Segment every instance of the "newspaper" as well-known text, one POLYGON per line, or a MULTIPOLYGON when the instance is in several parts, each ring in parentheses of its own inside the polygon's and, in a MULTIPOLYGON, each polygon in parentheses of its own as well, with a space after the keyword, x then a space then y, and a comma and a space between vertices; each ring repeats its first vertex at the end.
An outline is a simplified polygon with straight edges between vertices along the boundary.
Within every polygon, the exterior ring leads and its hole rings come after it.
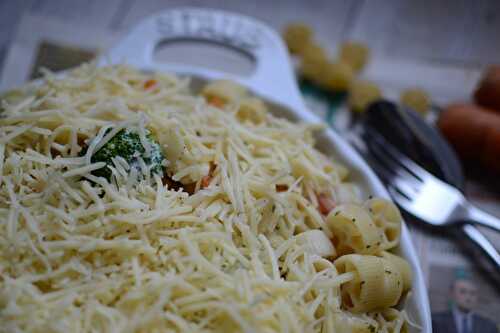
MULTIPOLYGON (((118 40, 122 33, 102 28, 83 27, 39 16, 27 15, 22 20, 7 53, 0 82, 0 91, 16 87, 31 79, 38 77, 40 68, 46 68, 56 71, 67 69, 92 59, 118 40)), ((429 291, 432 312, 437 317, 435 325, 439 325, 442 318, 449 318, 450 304, 460 301, 456 288, 460 287, 469 293, 468 303, 482 323, 493 323, 500 326, 500 307, 498 287, 492 283, 474 264, 477 260, 464 252, 456 239, 425 231, 409 221, 413 241, 417 251, 429 291)), ((401 90, 417 84, 432 91, 432 99, 437 103, 443 104, 456 100, 462 100, 470 94, 480 75, 478 70, 444 67, 430 64, 383 60, 374 60, 364 75, 368 78, 377 82, 384 88, 384 94, 390 98, 397 98, 401 90)), ((349 116, 347 110, 341 106, 332 114, 331 102, 306 91, 304 97, 311 110, 339 128, 347 125, 349 116)), ((500 216, 500 195, 470 180, 467 184, 467 195, 475 204, 495 215, 500 216)), ((500 250, 500 235, 485 229, 481 229, 498 249, 500 250)), ((476 329, 469 332, 481 332, 476 329)))

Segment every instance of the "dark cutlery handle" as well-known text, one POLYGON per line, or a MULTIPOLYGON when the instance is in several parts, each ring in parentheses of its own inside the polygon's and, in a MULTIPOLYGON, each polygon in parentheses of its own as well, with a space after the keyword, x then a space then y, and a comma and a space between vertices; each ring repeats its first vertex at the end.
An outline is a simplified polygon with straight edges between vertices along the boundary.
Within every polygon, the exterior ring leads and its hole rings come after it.
POLYGON ((500 282, 500 255, 494 246, 474 225, 466 223, 461 227, 462 231, 467 237, 473 251, 478 254, 478 261, 481 266, 493 275, 492 277, 498 282, 500 282))
POLYGON ((482 210, 471 204, 466 205, 468 215, 467 219, 475 223, 485 226, 494 230, 500 232, 500 218, 497 217, 482 210))

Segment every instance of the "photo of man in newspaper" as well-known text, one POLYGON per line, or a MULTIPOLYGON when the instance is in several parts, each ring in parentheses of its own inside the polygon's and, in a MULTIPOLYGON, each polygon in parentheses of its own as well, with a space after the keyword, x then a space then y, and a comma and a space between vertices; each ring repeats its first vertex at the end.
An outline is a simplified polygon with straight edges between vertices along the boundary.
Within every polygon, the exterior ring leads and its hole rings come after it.
POLYGON ((495 292, 493 292, 493 299, 489 299, 488 295, 491 295, 486 288, 481 287, 485 285, 470 272, 460 268, 450 268, 436 267, 431 270, 430 294, 431 296, 431 306, 433 310, 432 319, 434 332, 443 333, 498 333, 500 321, 495 322, 486 316, 490 313, 482 315, 484 303, 490 304, 491 313, 499 313, 500 305, 495 302, 495 292), (446 310, 441 310, 443 307, 443 292, 447 292, 448 296, 446 310), (450 280, 448 288, 442 286, 445 280, 450 280), (479 301, 484 301, 481 307, 479 301))

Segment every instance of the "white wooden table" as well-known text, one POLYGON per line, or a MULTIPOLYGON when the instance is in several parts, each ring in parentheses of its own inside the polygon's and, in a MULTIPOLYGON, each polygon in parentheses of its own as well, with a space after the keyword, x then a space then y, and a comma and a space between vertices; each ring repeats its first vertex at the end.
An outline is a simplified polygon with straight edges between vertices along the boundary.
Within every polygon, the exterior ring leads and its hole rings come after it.
POLYGON ((340 40, 351 38, 367 42, 376 55, 409 59, 418 59, 441 63, 456 63, 468 66, 475 66, 500 61, 500 0, 479 0, 475 1, 459 0, 391 0, 385 1, 353 0, 312 0, 308 1, 296 0, 243 0, 233 1, 213 0, 209 1, 195 0, 105 0, 0 0, 0 69, 3 62, 6 50, 17 28, 23 14, 36 14, 58 19, 78 25, 85 25, 117 31, 126 29, 145 16, 163 9, 179 6, 193 5, 197 6, 228 9, 257 17, 279 29, 287 22, 295 20, 304 21, 315 29, 320 41, 331 48, 340 40))

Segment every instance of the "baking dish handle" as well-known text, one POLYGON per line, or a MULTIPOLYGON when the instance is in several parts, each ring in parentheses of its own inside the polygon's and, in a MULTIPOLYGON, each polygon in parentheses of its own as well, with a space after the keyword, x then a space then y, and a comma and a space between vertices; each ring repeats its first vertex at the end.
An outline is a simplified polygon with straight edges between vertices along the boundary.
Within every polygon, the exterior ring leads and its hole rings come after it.
POLYGON ((181 74, 200 76, 210 79, 228 78, 239 82, 253 90, 256 94, 290 108, 301 111, 305 109, 287 51, 279 35, 267 25, 252 18, 233 13, 217 10, 187 7, 165 11, 154 15, 142 21, 120 42, 98 61, 101 65, 106 64, 126 63, 147 70, 161 70, 170 71, 181 74), (181 40, 184 39, 207 41, 231 47, 250 55, 255 60, 255 71, 247 78, 196 66, 164 63, 155 61, 154 53, 159 44, 171 40, 181 40))

